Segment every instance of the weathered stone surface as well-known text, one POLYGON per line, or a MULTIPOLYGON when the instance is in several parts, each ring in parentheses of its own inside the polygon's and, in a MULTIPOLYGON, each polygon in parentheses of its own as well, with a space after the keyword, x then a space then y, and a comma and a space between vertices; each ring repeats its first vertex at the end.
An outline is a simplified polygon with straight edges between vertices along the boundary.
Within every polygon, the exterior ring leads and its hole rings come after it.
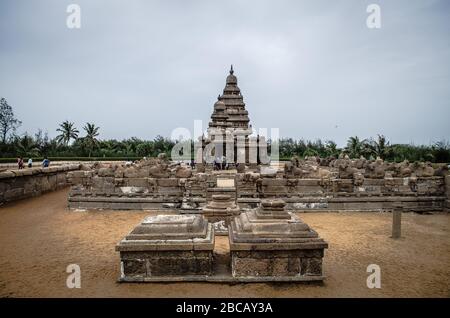
POLYGON ((260 171, 260 173, 261 177, 266 178, 275 178, 277 175, 277 169, 276 169, 272 167, 261 166, 260 171))
POLYGON ((229 230, 230 248, 232 259, 232 272, 234 277, 259 277, 266 276, 270 277, 285 276, 316 276, 320 280, 322 276, 322 264, 323 250, 328 247, 327 243, 318 237, 318 234, 294 215, 284 210, 286 203, 281 200, 263 200, 260 208, 245 212, 232 220, 229 230))
MULTIPOLYGON (((162 205, 174 203, 176 207, 183 203, 185 210, 200 209, 217 194, 229 195, 233 198, 250 200, 248 204, 242 207, 253 207, 255 203, 251 200, 262 198, 281 198, 289 201, 289 207, 302 210, 315 209, 332 210, 335 206, 341 209, 360 208, 366 211, 372 208, 378 210, 388 209, 389 205, 387 198, 394 196, 399 200, 403 197, 417 197, 408 203, 408 210, 423 210, 423 200, 429 201, 429 206, 441 210, 446 206, 444 175, 449 172, 444 164, 433 170, 428 163, 418 164, 385 162, 380 159, 374 160, 359 159, 351 160, 343 156, 338 159, 327 159, 329 166, 323 166, 324 160, 310 157, 306 160, 294 158, 285 165, 285 173, 279 172, 268 177, 263 176, 249 169, 245 174, 232 171, 208 171, 204 173, 160 159, 148 159, 131 164, 96 165, 92 170, 68 173, 68 181, 76 188, 70 193, 87 198, 94 195, 98 197, 104 196, 104 206, 120 206, 111 201, 110 195, 115 194, 131 196, 150 196, 158 200, 162 205), (339 197, 362 198, 359 202, 342 204, 332 200, 339 197), (375 197, 383 198, 375 203, 366 198, 375 197), (104 175, 111 175, 113 169, 115 177, 100 177, 104 175), (227 184, 228 180, 234 180, 234 186, 227 184), (302 170, 300 174, 292 173, 296 169, 302 170), (131 191, 122 191, 124 187, 130 187, 131 191), (100 181, 95 178, 114 178, 100 181), (156 174, 150 178, 144 176, 152 174, 156 174), (176 203, 170 200, 176 199, 176 203)), ((51 187, 48 180, 43 182, 45 189, 51 187)), ((57 187, 65 182, 57 177, 57 187)), ((26 193, 33 192, 28 186, 26 193)))
POLYGON ((66 174, 71 174, 75 172, 70 170, 79 169, 79 165, 71 164, 73 165, 60 166, 56 166, 49 168, 28 168, 20 170, 4 171, 0 173, 0 203, 26 198, 38 195, 45 192, 59 189, 68 185, 69 178, 66 178, 66 174))
POLYGON ((245 173, 245 164, 241 163, 237 163, 236 165, 236 169, 238 173, 245 173))
POLYGON ((208 223, 204 217, 199 215, 159 215, 147 217, 135 228, 116 246, 116 250, 120 252, 122 272, 121 279, 125 280, 138 277, 142 278, 160 276, 208 275, 212 274, 214 239, 214 230, 212 224, 208 223))
MULTIPOLYGON (((234 198, 229 195, 220 194, 212 195, 212 201, 208 202, 206 206, 202 210, 203 215, 212 223, 223 221, 226 227, 229 225, 231 216, 232 217, 240 214, 240 208, 236 203, 234 198)), ((223 234, 227 234, 228 228, 226 233, 220 233, 223 234)))
POLYGON ((175 174, 175 177, 180 178, 190 178, 192 175, 192 170, 191 168, 183 167, 178 167, 175 174))

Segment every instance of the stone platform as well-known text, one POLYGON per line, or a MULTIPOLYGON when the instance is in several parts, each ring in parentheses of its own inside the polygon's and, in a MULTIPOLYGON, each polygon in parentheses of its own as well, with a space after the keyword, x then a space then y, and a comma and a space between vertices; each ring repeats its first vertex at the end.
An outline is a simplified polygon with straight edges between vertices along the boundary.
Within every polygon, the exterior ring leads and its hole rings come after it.
POLYGON ((324 249, 329 246, 323 239, 319 238, 316 232, 294 215, 284 210, 286 204, 281 200, 263 200, 260 208, 245 212, 231 222, 229 231, 230 249, 232 260, 232 277, 264 277, 269 280, 274 280, 278 277, 289 277, 293 280, 302 280, 306 278, 314 280, 322 280, 322 259, 324 255, 324 249))
MULTIPOLYGON (((229 252, 214 252, 214 227, 205 215, 163 215, 147 217, 137 226, 115 247, 120 252, 121 264, 121 275, 118 282, 206 282, 229 283, 258 282, 311 282, 323 280, 322 267, 323 250, 328 246, 315 232, 293 215, 284 210, 285 204, 282 200, 264 200, 259 208, 245 212, 237 216, 227 213, 231 221, 228 229, 230 248, 229 252)), ((215 208, 229 210, 230 197, 218 196, 215 208)), ((240 211, 234 203, 234 211, 240 211)))
POLYGON ((212 224, 208 223, 201 215, 158 215, 160 216, 147 217, 124 238, 116 247, 116 251, 120 251, 121 265, 121 274, 120 281, 144 281, 149 279, 156 280, 178 279, 187 276, 208 276, 212 274, 214 241, 214 230, 212 224))

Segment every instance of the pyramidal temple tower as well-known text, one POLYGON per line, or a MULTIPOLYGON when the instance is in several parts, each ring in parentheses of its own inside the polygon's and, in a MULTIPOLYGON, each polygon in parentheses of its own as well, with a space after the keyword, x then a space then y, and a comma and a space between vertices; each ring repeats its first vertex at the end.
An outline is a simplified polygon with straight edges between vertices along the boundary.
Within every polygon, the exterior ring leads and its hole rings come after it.
POLYGON ((218 96, 218 101, 214 104, 214 108, 209 125, 208 134, 210 135, 219 133, 226 129, 230 132, 249 135, 251 132, 251 125, 248 125, 250 121, 240 89, 237 84, 237 78, 234 74, 233 66, 231 65, 230 71, 226 79, 226 84, 223 90, 223 94, 218 96))
POLYGON ((252 128, 242 95, 239 87, 237 78, 234 74, 233 66, 231 66, 222 95, 219 95, 214 107, 208 127, 207 131, 208 137, 203 140, 203 150, 207 144, 215 147, 211 153, 213 157, 220 160, 224 155, 228 163, 248 163, 251 161, 250 150, 255 149, 252 153, 257 154, 253 157, 258 158, 256 147, 261 138, 257 137, 248 137, 253 134, 252 128), (255 142, 249 142, 253 140, 254 138, 255 142))

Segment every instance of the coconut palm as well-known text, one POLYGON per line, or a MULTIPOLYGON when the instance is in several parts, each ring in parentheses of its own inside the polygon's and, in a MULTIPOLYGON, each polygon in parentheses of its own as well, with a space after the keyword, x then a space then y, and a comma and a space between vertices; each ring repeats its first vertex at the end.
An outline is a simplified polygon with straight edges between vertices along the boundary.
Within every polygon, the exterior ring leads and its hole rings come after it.
POLYGON ((86 124, 83 128, 86 133, 86 135, 83 139, 83 144, 86 149, 88 149, 89 153, 89 157, 91 157, 91 154, 94 149, 98 146, 99 142, 96 137, 100 136, 99 135, 99 127, 96 127, 95 124, 91 123, 86 123, 86 124))
POLYGON ((334 141, 330 140, 327 140, 325 144, 325 149, 326 155, 334 157, 338 157, 339 153, 339 148, 338 150, 337 145, 334 141))
POLYGON ((77 140, 79 131, 74 127, 74 123, 70 122, 67 120, 60 124, 60 129, 59 127, 56 131, 61 133, 56 137, 58 143, 62 143, 67 146, 69 143, 71 139, 77 140))
POLYGON ((347 142, 347 146, 346 146, 345 150, 351 158, 358 158, 363 154, 366 142, 366 140, 360 140, 358 136, 353 136, 355 137, 350 137, 347 142))
POLYGON ((378 140, 371 143, 373 152, 376 156, 382 158, 380 159, 385 159, 389 153, 390 147, 389 143, 384 135, 378 135, 378 140))
POLYGON ((35 157, 39 155, 39 149, 33 137, 26 133, 21 137, 17 137, 14 143, 15 145, 16 150, 19 155, 23 157, 24 156, 35 157))

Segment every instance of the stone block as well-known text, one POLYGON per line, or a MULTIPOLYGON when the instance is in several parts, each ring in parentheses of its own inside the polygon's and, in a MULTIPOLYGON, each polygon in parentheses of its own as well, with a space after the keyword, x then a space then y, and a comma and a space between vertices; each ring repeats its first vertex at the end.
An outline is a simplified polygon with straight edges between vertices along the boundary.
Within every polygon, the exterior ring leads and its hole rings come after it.
POLYGON ((148 178, 128 178, 130 179, 125 179, 128 185, 128 186, 133 187, 137 187, 148 188, 148 178))
POLYGON ((178 179, 176 178, 163 178, 159 179, 156 179, 157 181, 158 186, 163 187, 178 187, 178 179))

